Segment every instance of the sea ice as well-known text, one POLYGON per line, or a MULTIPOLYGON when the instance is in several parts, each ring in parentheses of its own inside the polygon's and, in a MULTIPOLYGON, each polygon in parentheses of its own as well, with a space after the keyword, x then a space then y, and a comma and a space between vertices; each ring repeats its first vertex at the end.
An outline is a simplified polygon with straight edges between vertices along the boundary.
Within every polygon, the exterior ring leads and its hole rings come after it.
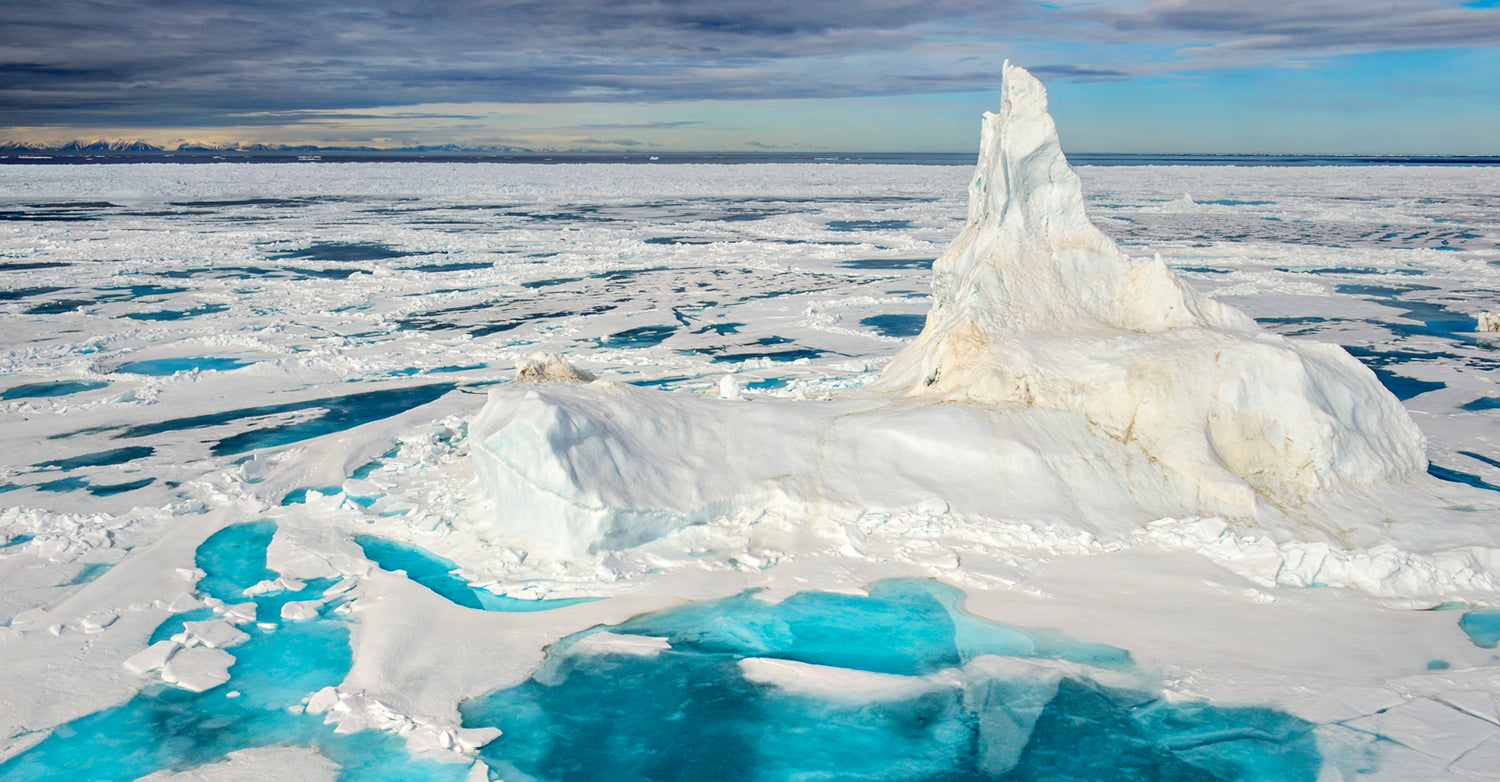
POLYGON ((1035 114, 1037 97, 1017 80, 1002 98, 1015 121, 990 133, 998 156, 1042 142, 1007 178, 956 166, 883 164, 0 166, 0 312, 19 326, 0 333, 0 548, 0 777, 477 778, 619 778, 622 767, 781 780, 814 767, 889 776, 1199 776, 1310 779, 1489 779, 1500 738, 1491 613, 1497 596, 1500 453, 1493 332, 1500 167, 1084 166, 1079 200, 1035 114), (1236 362, 1286 374, 1285 400, 1323 422, 1294 470, 1264 473, 1211 401, 1241 393, 1210 379, 1236 362), (1361 479, 1346 413, 1392 412, 1388 400, 1367 406, 1347 360, 1303 340, 1342 345, 1398 397, 1428 438, 1429 471, 1361 479), (236 625, 229 681, 199 693, 158 682, 194 621, 236 625), (944 370, 929 388, 917 348, 879 376, 910 338, 958 346, 965 317, 989 330, 971 365, 931 353, 944 370), (887 580, 934 584, 937 603, 961 597, 973 612, 899 608, 887 580), (518 708, 466 729, 457 706, 489 695, 518 708), (484 395, 538 353, 533 382, 500 387, 485 426, 473 416, 484 395), (1165 355, 1202 378, 1132 376, 1127 368, 1165 355), (1202 356, 1213 340, 1251 344, 1220 365, 1202 356), (637 636, 677 608, 704 620, 637 636), (1182 407, 1155 433, 1144 399, 1182 407), (1268 766, 1219 766, 1276 743, 1268 766), (1005 203, 979 203, 969 226, 965 183, 1005 203), (1031 400, 993 380, 1021 368, 1031 400), (948 308, 929 324, 934 267, 948 308), (733 376, 739 401, 719 400, 723 375, 733 376), (548 654, 579 666, 560 682, 548 654), (1155 252, 1192 294, 1155 269, 1155 252), (1035 189, 1038 165, 1060 179, 1035 189), (1069 244, 1055 259, 1039 236, 1069 244))
POLYGON ((229 653, 217 648, 189 647, 178 650, 162 665, 162 680, 192 692, 202 692, 229 681, 230 677, 228 671, 236 659, 229 653))

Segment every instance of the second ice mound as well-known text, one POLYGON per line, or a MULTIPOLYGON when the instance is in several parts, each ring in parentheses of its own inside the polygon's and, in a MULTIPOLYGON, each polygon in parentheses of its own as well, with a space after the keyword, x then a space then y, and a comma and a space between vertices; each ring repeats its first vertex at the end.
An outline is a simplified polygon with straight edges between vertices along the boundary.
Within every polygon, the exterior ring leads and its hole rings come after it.
POLYGON ((1426 466, 1423 437, 1398 401, 1380 385, 1374 374, 1337 346, 1291 341, 1262 331, 1250 318, 1187 287, 1158 259, 1131 259, 1085 217, 1080 181, 1065 161, 1041 84, 1023 69, 1006 64, 1001 112, 985 116, 979 164, 971 187, 967 227, 934 265, 933 305, 921 335, 887 366, 882 383, 910 395, 1079 412, 1111 438, 1136 443, 1159 462, 1197 485, 1211 504, 1250 511, 1257 493, 1278 504, 1293 503, 1312 490, 1418 473, 1426 466))

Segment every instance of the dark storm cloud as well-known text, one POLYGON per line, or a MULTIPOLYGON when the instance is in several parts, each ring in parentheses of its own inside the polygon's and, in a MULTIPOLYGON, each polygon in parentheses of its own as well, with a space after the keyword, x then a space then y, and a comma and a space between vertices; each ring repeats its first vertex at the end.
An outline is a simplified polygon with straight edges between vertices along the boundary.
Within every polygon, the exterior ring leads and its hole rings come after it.
POLYGON ((1051 8, 1020 0, 458 0, 422 4, 393 0, 356 3, 300 0, 53 0, 47 3, 0 3, 0 113, 6 125, 200 126, 270 122, 275 115, 430 103, 608 101, 846 97, 990 89, 995 81, 992 59, 1017 42, 1095 46, 1088 58, 1102 65, 1055 64, 1037 69, 1061 79, 1102 80, 1173 68, 1395 47, 1494 45, 1500 38, 1500 11, 1460 7, 1437 0, 1400 0, 1375 7, 1366 0, 1327 0, 1257 4, 1234 0, 1188 0, 1051 8), (1107 56, 1113 45, 1151 43, 1163 53, 1154 64, 1134 55, 1107 56))
POLYGON ((914 28, 932 18, 1002 18, 1009 0, 881 0, 856 4, 767 0, 628 0, 624 2, 463 0, 425 4, 379 0, 357 4, 284 0, 58 0, 47 4, 7 3, 0 7, 0 111, 11 125, 130 123, 159 126, 224 123, 234 114, 473 101, 518 102, 567 101, 583 97, 646 100, 740 97, 842 96, 880 92, 860 78, 818 80, 807 60, 882 46, 900 46, 921 36, 914 28))
POLYGON ((1105 68, 1075 65, 1042 65, 1029 67, 1028 70, 1039 77, 1048 77, 1081 81, 1115 81, 1129 78, 1131 74, 1123 70, 1112 68, 1105 68))

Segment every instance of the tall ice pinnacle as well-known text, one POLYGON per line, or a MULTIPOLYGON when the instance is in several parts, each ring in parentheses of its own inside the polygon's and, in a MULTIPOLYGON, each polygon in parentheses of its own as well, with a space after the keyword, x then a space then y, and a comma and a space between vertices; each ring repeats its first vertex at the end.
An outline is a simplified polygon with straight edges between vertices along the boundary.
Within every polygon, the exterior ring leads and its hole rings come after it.
POLYGON ((1381 386, 1372 373, 1335 345, 1289 341, 1261 330, 1248 316, 1196 293, 1157 259, 1131 259, 1091 223, 1084 213, 1081 184, 1062 153, 1043 87, 1027 70, 1005 63, 1001 110, 984 116, 979 162, 972 182, 967 226, 934 264, 933 305, 922 333, 887 366, 881 385, 915 395, 1002 405, 1032 406, 1080 413, 1112 438, 1138 442, 1154 459, 1193 483, 1206 504, 1223 512, 1249 511, 1259 497, 1293 503, 1309 490, 1406 474, 1425 468, 1423 438, 1398 401, 1381 386))

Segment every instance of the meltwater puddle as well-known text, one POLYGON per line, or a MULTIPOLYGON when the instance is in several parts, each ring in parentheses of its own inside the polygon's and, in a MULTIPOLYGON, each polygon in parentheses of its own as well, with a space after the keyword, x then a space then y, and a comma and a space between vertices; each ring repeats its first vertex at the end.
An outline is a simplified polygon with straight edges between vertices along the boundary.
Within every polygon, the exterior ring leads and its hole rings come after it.
POLYGON ((178 372, 197 371, 230 371, 249 366, 255 362, 242 360, 233 357, 211 356, 191 356, 131 361, 123 363, 116 367, 115 372, 121 373, 152 376, 170 376, 178 372))
POLYGON ((438 556, 421 548, 369 535, 355 535, 354 540, 362 549, 366 557, 382 569, 393 572, 403 571, 407 578, 458 605, 482 610, 506 612, 531 612, 555 609, 599 599, 590 597, 551 599, 525 599, 495 594, 485 589, 471 585, 457 574, 458 566, 455 562, 438 556))
POLYGON ((1166 702, 1152 693, 1106 686, 1082 677, 1038 678, 970 672, 959 667, 981 655, 1062 660, 1103 668, 1128 669, 1134 664, 1122 649, 1072 640, 1052 632, 1000 626, 962 611, 962 593, 934 581, 896 580, 874 584, 865 597, 808 591, 771 606, 751 593, 682 607, 575 634, 554 646, 547 664, 526 683, 460 704, 466 727, 498 727, 503 734, 479 752, 502 776, 543 780, 692 779, 741 780, 828 779, 871 780, 1315 780, 1321 760, 1310 723, 1270 709, 1166 702))
POLYGON ((1474 644, 1481 648, 1495 649, 1500 643, 1500 609, 1477 609, 1464 612, 1459 620, 1460 627, 1474 644))
POLYGON ((339 766, 340 780, 461 780, 470 768, 468 763, 448 763, 408 756, 401 737, 369 730, 341 736, 318 715, 303 714, 302 702, 309 694, 342 681, 352 663, 348 626, 336 614, 340 599, 323 599, 334 579, 311 580, 299 588, 262 592, 255 586, 279 577, 266 566, 266 549, 276 528, 269 520, 231 526, 208 538, 197 551, 196 565, 206 573, 197 586, 198 597, 211 597, 250 608, 232 624, 206 608, 177 614, 163 623, 151 640, 157 643, 184 631, 199 633, 217 643, 177 648, 164 662, 168 670, 181 658, 184 671, 199 659, 227 654, 234 658, 224 682, 197 692, 161 683, 149 685, 127 703, 67 723, 30 749, 0 765, 0 781, 71 779, 128 780, 163 770, 182 771, 223 760, 231 751, 268 746, 311 747, 339 766), (283 619, 283 607, 295 601, 318 601, 308 619, 283 619))

